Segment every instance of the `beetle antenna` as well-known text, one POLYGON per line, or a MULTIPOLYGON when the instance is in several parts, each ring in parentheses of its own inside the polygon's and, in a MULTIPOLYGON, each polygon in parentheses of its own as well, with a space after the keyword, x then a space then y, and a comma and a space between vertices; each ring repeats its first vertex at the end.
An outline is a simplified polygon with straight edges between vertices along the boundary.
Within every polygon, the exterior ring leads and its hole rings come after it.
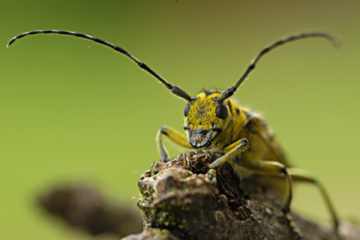
POLYGON ((256 65, 261 59, 262 57, 276 48, 291 42, 307 38, 323 38, 327 40, 333 44, 336 48, 338 45, 338 43, 336 39, 331 35, 327 33, 319 32, 305 32, 307 33, 302 33, 288 36, 272 43, 261 50, 251 62, 239 80, 233 86, 229 88, 224 91, 219 99, 219 101, 223 101, 233 95, 241 84, 245 81, 250 73, 255 69, 256 65))
POLYGON ((162 83, 166 87, 174 94, 188 101, 192 101, 190 95, 188 94, 178 86, 172 84, 166 80, 147 65, 128 52, 127 50, 110 42, 96 37, 91 35, 78 32, 67 31, 63 30, 57 30, 53 29, 51 30, 36 30, 28 32, 25 32, 11 38, 7 45, 8 48, 13 44, 19 39, 23 38, 30 35, 45 34, 50 34, 65 35, 74 36, 80 38, 86 39, 111 48, 116 51, 126 56, 136 63, 140 68, 149 73, 162 83))

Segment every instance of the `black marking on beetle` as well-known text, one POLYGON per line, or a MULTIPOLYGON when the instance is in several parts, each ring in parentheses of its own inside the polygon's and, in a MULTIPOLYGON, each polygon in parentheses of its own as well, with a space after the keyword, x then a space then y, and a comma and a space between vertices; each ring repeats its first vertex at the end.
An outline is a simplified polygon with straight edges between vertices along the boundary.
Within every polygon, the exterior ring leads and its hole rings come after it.
POLYGON ((234 114, 233 107, 230 101, 226 101, 228 102, 226 103, 228 107, 231 114, 233 115, 234 114))
POLYGON ((202 92, 205 93, 206 96, 208 96, 214 93, 215 91, 207 89, 202 89, 202 92))
POLYGON ((222 103, 218 103, 217 107, 216 108, 216 116, 222 119, 226 119, 228 115, 228 111, 226 107, 222 103))
POLYGON ((255 126, 254 125, 253 121, 250 119, 249 120, 245 125, 244 128, 246 128, 249 132, 254 133, 258 132, 257 131, 255 126))
POLYGON ((187 103, 184 109, 184 116, 187 117, 190 109, 190 103, 187 103))
POLYGON ((161 127, 160 131, 163 135, 168 136, 169 135, 165 128, 163 127, 161 127))

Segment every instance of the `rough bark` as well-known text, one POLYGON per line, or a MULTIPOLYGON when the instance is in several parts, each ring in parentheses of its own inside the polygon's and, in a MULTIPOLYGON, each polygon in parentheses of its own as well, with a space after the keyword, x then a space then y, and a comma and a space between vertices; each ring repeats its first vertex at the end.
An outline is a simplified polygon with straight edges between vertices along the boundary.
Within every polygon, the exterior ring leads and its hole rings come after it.
MULTIPOLYGON (((217 171, 209 171, 207 165, 217 157, 217 153, 203 152, 189 152, 178 156, 175 160, 165 163, 158 162, 139 179, 139 188, 143 197, 138 204, 145 216, 146 227, 142 234, 128 236, 125 240, 156 239, 193 239, 226 240, 230 239, 253 240, 282 240, 299 239, 298 232, 302 235, 304 240, 336 240, 335 234, 329 229, 293 213, 290 217, 285 215, 281 209, 281 205, 271 191, 258 186, 255 179, 240 180, 235 174, 230 166, 226 165, 217 171)), ((360 229, 343 222, 342 233, 348 239, 360 239, 360 229)))
MULTIPOLYGON (((251 240, 284 240, 299 239, 298 232, 300 232, 304 240, 336 240, 336 236, 330 229, 296 214, 285 215, 281 209, 281 205, 272 191, 259 186, 254 179, 240 180, 235 174, 230 166, 226 165, 216 171, 209 170, 208 166, 219 154, 207 152, 187 152, 168 162, 156 162, 151 168, 143 174, 138 183, 141 194, 138 206, 143 211, 143 220, 145 227, 141 233, 127 236, 122 240, 189 240, 193 239, 226 240, 230 239, 251 240)), ((112 208, 102 197, 96 196, 101 199, 94 201, 90 204, 86 196, 98 195, 92 191, 73 188, 70 192, 76 192, 76 194, 66 194, 67 198, 62 197, 62 202, 76 202, 76 204, 59 204, 63 207, 53 207, 59 205, 58 201, 64 193, 64 187, 61 194, 48 194, 40 201, 50 213, 55 214, 69 222, 76 227, 80 227, 91 233, 114 233, 114 239, 124 236, 124 232, 117 229, 124 229, 123 223, 128 227, 133 223, 136 227, 132 230, 138 230, 139 219, 134 215, 129 213, 127 208, 120 207, 112 208), (76 211, 80 216, 75 218, 64 213, 76 211), (99 224, 98 210, 102 219, 99 224), (132 217, 133 221, 126 220, 132 217)), ((360 239, 360 228, 346 223, 342 223, 341 231, 344 239, 351 240, 360 239)))

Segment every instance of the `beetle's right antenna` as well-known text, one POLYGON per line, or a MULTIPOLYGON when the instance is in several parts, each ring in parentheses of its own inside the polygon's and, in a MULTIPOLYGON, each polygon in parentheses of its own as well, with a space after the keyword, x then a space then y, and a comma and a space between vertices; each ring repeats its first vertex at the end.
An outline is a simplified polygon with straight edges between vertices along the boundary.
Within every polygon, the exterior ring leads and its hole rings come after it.
POLYGON ((304 33, 297 34, 295 35, 291 35, 274 42, 261 50, 252 61, 238 81, 231 87, 225 90, 222 94, 219 99, 219 101, 223 101, 233 95, 241 84, 246 80, 248 76, 255 68, 257 64, 262 58, 265 55, 280 46, 287 44, 287 43, 303 39, 310 38, 323 38, 331 42, 335 47, 339 45, 336 39, 331 35, 327 33, 321 32, 306 32, 304 33))
POLYGON ((187 101, 191 101, 192 99, 189 94, 188 94, 183 90, 179 87, 170 83, 158 74, 152 69, 147 65, 138 59, 123 48, 115 45, 112 43, 107 41, 88 34, 63 30, 57 30, 53 29, 51 30, 36 30, 28 32, 25 32, 11 38, 7 45, 8 48, 19 39, 31 35, 46 34, 69 35, 93 41, 99 44, 104 45, 111 48, 116 51, 128 57, 129 58, 145 71, 149 73, 153 76, 169 89, 172 93, 186 100, 187 101))

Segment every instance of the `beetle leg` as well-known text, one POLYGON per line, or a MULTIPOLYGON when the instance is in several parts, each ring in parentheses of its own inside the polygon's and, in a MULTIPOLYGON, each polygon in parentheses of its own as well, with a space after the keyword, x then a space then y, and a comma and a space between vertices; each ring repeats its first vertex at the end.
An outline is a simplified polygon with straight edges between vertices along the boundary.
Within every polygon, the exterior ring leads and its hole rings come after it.
POLYGON ((187 148, 191 149, 192 147, 188 142, 184 134, 174 129, 166 127, 161 127, 158 132, 156 138, 158 149, 160 153, 160 160, 165 162, 169 160, 168 156, 168 152, 163 142, 163 136, 165 136, 174 143, 185 148, 187 148))
POLYGON ((311 184, 312 185, 318 188, 331 216, 334 232, 339 240, 340 239, 341 239, 340 235, 339 226, 340 226, 339 222, 339 218, 337 213, 328 193, 323 185, 314 177, 302 170, 298 169, 289 169, 290 175, 291 175, 294 182, 311 184))
POLYGON ((209 165, 209 168, 216 168, 221 166, 225 163, 238 157, 249 148, 249 143, 247 139, 246 138, 242 138, 231 144, 227 147, 225 149, 225 154, 217 159, 209 165))

